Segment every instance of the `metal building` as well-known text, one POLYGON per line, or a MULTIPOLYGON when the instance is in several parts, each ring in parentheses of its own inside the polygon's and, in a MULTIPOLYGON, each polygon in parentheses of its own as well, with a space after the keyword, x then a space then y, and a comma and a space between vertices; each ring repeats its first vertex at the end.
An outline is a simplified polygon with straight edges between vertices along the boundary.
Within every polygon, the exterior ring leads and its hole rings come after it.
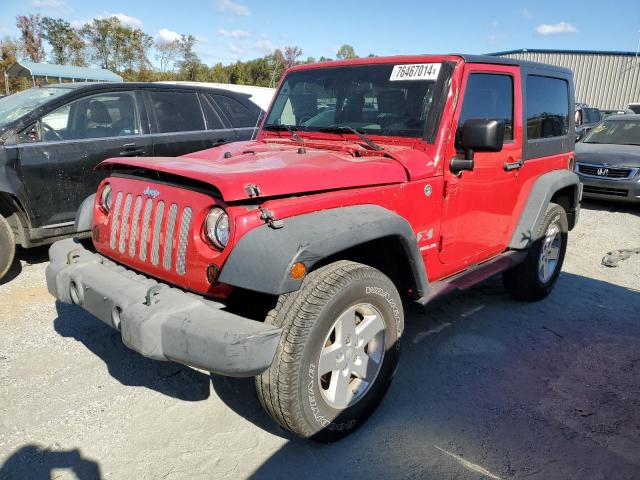
POLYGON ((522 49, 520 49, 493 53, 489 55, 526 60, 566 67, 573 71, 575 87, 575 102, 584 104, 601 109, 624 109, 631 103, 640 103, 640 57, 634 52, 600 51, 522 49))
POLYGON ((36 85, 36 79, 52 80, 60 82, 64 80, 86 82, 90 81, 95 82, 123 82, 123 77, 105 69, 40 63, 21 61, 14 64, 7 69, 4 74, 5 80, 6 95, 10 95, 8 78, 19 77, 30 78, 34 86, 36 85))

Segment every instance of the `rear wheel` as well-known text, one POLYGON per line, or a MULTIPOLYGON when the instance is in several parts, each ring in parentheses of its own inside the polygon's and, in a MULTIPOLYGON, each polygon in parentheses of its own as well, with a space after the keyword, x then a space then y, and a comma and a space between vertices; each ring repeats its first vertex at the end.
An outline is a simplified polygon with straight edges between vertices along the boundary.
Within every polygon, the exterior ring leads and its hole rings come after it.
POLYGON ((4 217, 0 215, 0 280, 4 277, 12 265, 15 257, 15 252, 16 248, 14 235, 8 223, 4 217))
POLYGON ((403 328, 403 314, 401 300, 393 283, 381 272, 365 265, 346 261, 338 261, 309 274, 299 291, 281 296, 276 307, 268 316, 266 322, 283 327, 283 335, 272 366, 255 380, 259 399, 266 410, 282 427, 302 437, 327 442, 340 439, 361 425, 382 400, 390 384, 399 359, 399 341, 403 328))
POLYGON ((560 273, 566 252, 568 233, 568 224, 565 210, 561 206, 551 203, 547 209, 542 222, 534 238, 538 239, 533 243, 528 252, 525 261, 503 274, 503 280, 506 290, 517 298, 528 301, 535 301, 543 299, 551 292, 560 273))

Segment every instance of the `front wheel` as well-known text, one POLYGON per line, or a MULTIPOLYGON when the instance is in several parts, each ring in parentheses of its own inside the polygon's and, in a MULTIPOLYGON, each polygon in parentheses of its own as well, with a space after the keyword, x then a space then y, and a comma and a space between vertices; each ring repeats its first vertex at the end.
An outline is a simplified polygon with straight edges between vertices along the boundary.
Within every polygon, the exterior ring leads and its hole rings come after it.
POLYGON ((0 280, 6 275, 13 263, 15 256, 16 245, 13 233, 8 223, 4 217, 0 214, 0 280))
POLYGON ((273 363, 268 370, 256 378, 256 387, 259 399, 266 410, 282 427, 302 437, 325 442, 335 441, 345 436, 361 425, 375 409, 386 393, 394 374, 399 359, 400 339, 404 325, 401 299, 393 283, 381 272, 365 265, 347 261, 339 261, 321 268, 308 275, 299 291, 281 296, 276 307, 268 316, 266 322, 283 327, 283 334, 273 363))
POLYGON ((506 290, 515 297, 527 301, 535 301, 543 299, 551 292, 560 273, 563 263, 567 246, 568 232, 568 223, 565 210, 559 205, 551 203, 547 209, 540 226, 534 238, 536 238, 529 250, 525 259, 522 263, 504 273, 503 280, 506 290))

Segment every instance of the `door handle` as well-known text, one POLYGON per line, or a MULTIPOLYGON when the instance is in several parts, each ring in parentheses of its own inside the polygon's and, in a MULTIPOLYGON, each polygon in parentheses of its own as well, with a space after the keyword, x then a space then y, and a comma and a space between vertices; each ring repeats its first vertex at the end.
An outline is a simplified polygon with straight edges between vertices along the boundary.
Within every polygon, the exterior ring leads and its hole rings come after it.
POLYGON ((136 148, 136 143, 127 143, 122 145, 123 150, 119 151, 119 156, 125 157, 126 156, 140 156, 145 155, 146 151, 141 148, 136 148))
POLYGON ((503 167, 505 171, 511 171, 519 169, 523 167, 524 163, 524 162, 521 158, 520 160, 513 162, 508 162, 503 164, 503 167))
POLYGON ((123 157, 132 156, 130 157, 136 156, 140 156, 145 155, 146 151, 143 149, 138 149, 129 147, 119 152, 119 156, 123 157))
POLYGON ((124 157, 132 156, 130 157, 146 155, 144 154, 147 152, 143 149, 132 149, 130 150, 125 150, 120 152, 119 155, 123 157, 124 157))

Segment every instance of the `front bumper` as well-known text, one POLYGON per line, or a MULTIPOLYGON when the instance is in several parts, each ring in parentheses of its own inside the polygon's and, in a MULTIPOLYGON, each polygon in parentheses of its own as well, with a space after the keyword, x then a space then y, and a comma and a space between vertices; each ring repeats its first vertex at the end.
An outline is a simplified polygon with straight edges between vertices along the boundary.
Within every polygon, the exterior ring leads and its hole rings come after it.
POLYGON ((594 178, 593 176, 582 175, 578 173, 580 180, 584 185, 583 194, 583 198, 594 198, 626 202, 640 202, 640 180, 637 176, 629 179, 618 180, 594 178))
POLYGON ((124 344, 147 357, 158 360, 167 360, 229 376, 243 377, 256 375, 266 370, 272 363, 281 335, 281 329, 225 311, 223 304, 167 286, 119 265, 98 254, 88 251, 70 238, 53 244, 49 251, 50 263, 46 270, 48 291, 61 302, 77 304, 113 328, 120 330, 124 344))

